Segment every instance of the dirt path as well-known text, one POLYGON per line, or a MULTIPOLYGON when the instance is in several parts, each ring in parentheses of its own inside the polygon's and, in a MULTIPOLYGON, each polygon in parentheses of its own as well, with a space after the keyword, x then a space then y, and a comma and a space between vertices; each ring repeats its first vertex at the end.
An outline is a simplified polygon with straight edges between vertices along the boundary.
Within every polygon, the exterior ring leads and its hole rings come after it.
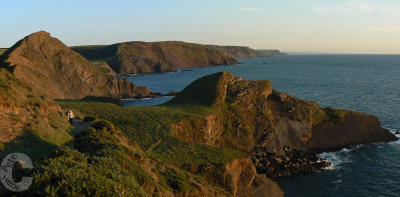
POLYGON ((86 129, 91 126, 91 123, 89 122, 83 122, 83 120, 75 119, 72 120, 72 127, 73 125, 74 129, 72 132, 73 136, 74 135, 86 129))

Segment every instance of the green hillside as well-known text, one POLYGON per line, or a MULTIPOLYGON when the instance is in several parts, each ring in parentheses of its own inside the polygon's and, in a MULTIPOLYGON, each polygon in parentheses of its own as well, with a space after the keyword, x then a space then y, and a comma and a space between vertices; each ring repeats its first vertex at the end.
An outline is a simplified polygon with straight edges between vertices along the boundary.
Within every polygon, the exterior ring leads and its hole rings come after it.
POLYGON ((58 103, 65 109, 72 109, 82 114, 82 116, 97 116, 98 118, 107 120, 115 124, 130 141, 137 144, 148 153, 160 161, 171 163, 195 164, 216 163, 226 163, 243 155, 242 153, 233 150, 214 147, 201 144, 194 144, 185 142, 174 137, 171 132, 171 124, 181 120, 195 118, 201 116, 200 114, 192 113, 177 108, 162 106, 155 106, 133 107, 128 108, 109 103, 87 102, 82 101, 59 101, 58 103))
POLYGON ((0 48, 0 55, 2 55, 7 49, 8 48, 0 48))

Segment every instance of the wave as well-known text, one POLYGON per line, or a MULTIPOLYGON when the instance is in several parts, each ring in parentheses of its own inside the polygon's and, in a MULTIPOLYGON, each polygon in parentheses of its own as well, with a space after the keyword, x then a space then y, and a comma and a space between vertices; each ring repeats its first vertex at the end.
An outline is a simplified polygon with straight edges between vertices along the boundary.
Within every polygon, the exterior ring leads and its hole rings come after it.
POLYGON ((351 159, 349 154, 350 152, 359 148, 363 146, 364 145, 358 145, 351 148, 342 148, 341 150, 333 152, 326 152, 318 154, 318 156, 319 156, 326 160, 330 162, 332 164, 329 166, 324 168, 324 170, 333 170, 340 169, 345 164, 351 162, 351 159))
POLYGON ((400 135, 399 130, 393 129, 387 129, 397 137, 399 138, 399 142, 400 140, 400 135))
POLYGON ((150 100, 154 98, 143 98, 139 99, 131 98, 126 98, 124 99, 120 99, 124 102, 127 102, 141 100, 150 100))

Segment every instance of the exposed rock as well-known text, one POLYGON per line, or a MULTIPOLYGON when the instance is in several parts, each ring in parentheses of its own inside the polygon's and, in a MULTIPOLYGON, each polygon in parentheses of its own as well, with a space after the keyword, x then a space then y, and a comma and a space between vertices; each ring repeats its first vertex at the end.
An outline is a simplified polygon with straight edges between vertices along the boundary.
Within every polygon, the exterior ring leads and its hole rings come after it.
POLYGON ((72 47, 72 49, 80 53, 87 58, 91 60, 95 60, 99 59, 106 60, 109 65, 119 74, 130 74, 153 73, 157 73, 174 71, 178 68, 214 65, 220 65, 235 64, 239 63, 234 58, 219 51, 210 49, 203 45, 174 41, 166 41, 164 42, 129 42, 121 43, 105 46, 96 46, 72 47))
POLYGON ((286 94, 280 93, 272 89, 272 81, 249 81, 233 77, 230 73, 222 72, 203 77, 193 82, 166 105, 179 105, 188 104, 209 106, 214 108, 213 113, 195 120, 185 120, 175 124, 177 135, 181 135, 182 139, 194 142, 200 142, 218 146, 235 148, 247 152, 252 152, 255 147, 265 147, 270 152, 281 154, 284 146, 306 151, 319 152, 329 150, 337 150, 341 148, 364 143, 377 142, 386 142, 398 139, 392 133, 381 127, 378 119, 374 116, 348 110, 342 110, 331 108, 322 108, 316 103, 312 101, 303 101, 286 94), (212 136, 216 136, 215 140, 206 140, 212 136), (195 136, 201 137, 194 138, 184 136, 195 136))
POLYGON ((51 98, 61 99, 82 98, 87 96, 110 97, 118 98, 129 97, 141 97, 145 95, 150 95, 150 91, 144 87, 137 87, 129 82, 127 79, 118 79, 113 77, 112 73, 106 64, 98 65, 93 65, 83 57, 66 46, 59 40, 50 36, 47 32, 41 31, 30 35, 21 40, 3 54, 0 58, 0 67, 4 67, 11 71, 17 78, 27 83, 36 91, 44 94, 51 98))
POLYGON ((227 164, 221 165, 223 164, 193 165, 185 165, 180 167, 187 170, 192 173, 197 174, 205 178, 209 182, 220 187, 226 188, 232 195, 236 197, 259 196, 259 194, 274 194, 274 196, 283 196, 283 192, 276 183, 262 175, 258 175, 255 168, 253 164, 249 158, 239 158, 227 164))
POLYGON ((195 119, 186 119, 173 124, 174 135, 186 141, 236 149, 255 155, 253 160, 259 171, 265 173, 269 176, 274 177, 311 172, 318 170, 326 166, 327 162, 318 162, 319 158, 315 154, 324 151, 331 151, 359 144, 375 142, 385 142, 397 140, 397 137, 387 130, 382 128, 377 117, 353 111, 330 108, 322 108, 316 103, 312 101, 303 101, 286 94, 273 90, 271 81, 249 81, 237 78, 226 72, 222 72, 203 77, 193 82, 174 98, 165 105, 175 106, 200 105, 212 108, 212 113, 195 119))
POLYGON ((253 154, 252 160, 256 167, 258 173, 266 174, 269 177, 275 178, 276 177, 296 175, 301 174, 314 172, 322 170, 330 165, 331 163, 318 156, 298 150, 293 149, 289 147, 284 147, 284 155, 278 155, 274 153, 270 153, 264 148, 257 148, 253 154))

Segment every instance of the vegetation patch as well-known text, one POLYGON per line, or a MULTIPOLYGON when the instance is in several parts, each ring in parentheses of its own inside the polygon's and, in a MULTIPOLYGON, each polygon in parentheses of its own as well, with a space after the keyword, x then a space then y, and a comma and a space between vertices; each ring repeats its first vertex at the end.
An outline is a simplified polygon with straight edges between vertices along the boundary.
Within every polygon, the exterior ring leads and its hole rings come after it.
POLYGON ((94 123, 93 126, 75 136, 75 139, 72 144, 73 148, 66 148, 49 155, 46 159, 35 165, 33 170, 34 184, 22 195, 69 196, 169 196, 173 194, 186 195, 197 191, 201 188, 220 190, 211 186, 200 177, 170 165, 158 162, 154 160, 141 150, 128 143, 124 143, 125 138, 115 126, 105 121, 101 120, 94 123))
POLYGON ((2 55, 7 49, 8 48, 0 48, 0 55, 2 55))
POLYGON ((243 155, 240 151, 209 146, 203 144, 189 143, 174 137, 173 138, 171 124, 184 119, 200 117, 203 116, 184 109, 175 108, 167 106, 154 106, 132 107, 122 107, 115 104, 89 101, 57 101, 65 109, 72 109, 79 112, 84 116, 91 116, 106 120, 116 125, 129 140, 132 143, 137 144, 150 155, 160 161, 171 163, 190 163, 194 164, 205 163, 226 163, 243 155))

